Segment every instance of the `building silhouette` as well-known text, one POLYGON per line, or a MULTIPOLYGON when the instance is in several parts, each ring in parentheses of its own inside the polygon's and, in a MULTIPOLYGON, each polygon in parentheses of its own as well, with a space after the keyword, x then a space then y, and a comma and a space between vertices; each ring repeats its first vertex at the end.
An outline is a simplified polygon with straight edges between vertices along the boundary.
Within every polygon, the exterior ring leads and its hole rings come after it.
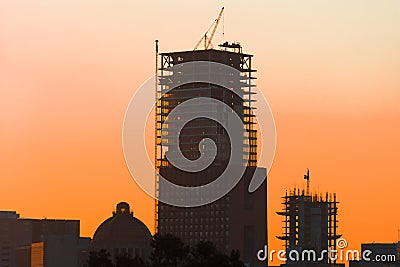
POLYGON ((151 234, 147 227, 138 219, 133 216, 128 203, 122 202, 117 205, 112 217, 106 220, 99 226, 94 235, 93 239, 85 237, 80 237, 80 220, 72 220, 36 219, 21 218, 15 211, 0 211, 0 267, 86 267, 88 262, 89 251, 105 249, 111 254, 113 260, 120 255, 126 255, 132 257, 138 256, 144 260, 147 260, 150 254, 150 250, 151 234))
MULTIPOLYGON (((223 122, 227 122, 228 112, 236 112, 245 127, 243 134, 249 141, 243 141, 240 156, 243 160, 234 164, 245 165, 246 170, 240 181, 228 194, 209 204, 196 207, 179 207, 160 202, 156 202, 156 231, 160 234, 172 234, 179 237, 188 245, 194 245, 201 241, 211 241, 222 251, 229 254, 232 249, 238 249, 244 262, 249 266, 264 266, 256 258, 257 251, 267 245, 267 186, 265 181, 257 191, 249 194, 248 189, 251 178, 256 171, 261 172, 266 178, 266 170, 257 166, 257 132, 254 126, 255 122, 251 107, 253 94, 251 80, 255 71, 252 67, 252 55, 243 53, 241 45, 224 43, 223 50, 213 49, 160 53, 161 62, 157 92, 158 99, 156 113, 156 164, 159 174, 172 183, 188 187, 193 187, 207 184, 218 178, 229 164, 232 150, 228 132, 220 123, 206 118, 197 118, 187 123, 180 132, 177 125, 181 115, 192 110, 185 110, 168 118, 174 108, 188 100, 200 97, 213 98, 226 104, 230 109, 222 109, 205 105, 203 110, 196 111, 200 117, 203 111, 211 112, 223 122), (174 141, 179 134, 179 149, 188 160, 197 160, 200 156, 207 157, 207 153, 199 150, 199 142, 205 138, 211 138, 216 146, 214 151, 216 155, 210 166, 198 172, 191 172, 178 169, 169 160, 168 156, 173 157, 176 153, 173 147, 174 141), (228 66, 237 71, 238 75, 228 72, 222 73, 210 69, 204 64, 192 73, 180 68, 180 64, 193 63, 213 62, 228 66), (217 75, 227 86, 202 81, 177 84, 181 81, 198 75, 217 75)), ((156 192, 160 200, 167 196, 177 200, 182 197, 179 192, 172 191, 157 180, 156 192)), ((189 198, 206 198, 208 196, 190 195, 189 198)))
POLYGON ((81 266, 85 265, 80 260, 81 255, 87 252, 89 244, 90 238, 84 238, 79 236, 80 230, 80 222, 76 220, 29 219, 21 218, 16 212, 4 211, 0 211, 0 267, 28 267, 32 266, 39 267, 47 267, 58 266, 62 267, 81 266))
POLYGON ((305 191, 296 188, 288 192, 282 197, 283 201, 283 210, 276 213, 284 218, 283 235, 277 237, 285 242, 286 254, 292 254, 292 258, 287 256, 287 260, 286 264, 316 264, 322 266, 322 264, 332 264, 337 262, 330 259, 326 253, 324 258, 321 260, 318 259, 324 250, 336 250, 337 245, 336 240, 342 236, 337 233, 338 224, 337 223, 337 208, 336 194, 330 195, 327 192, 325 196, 309 193, 309 188, 305 191), (316 257, 313 255, 309 257, 307 253, 304 258, 302 251, 311 250, 315 252, 316 257))
POLYGON ((360 257, 365 253, 365 256, 368 258, 357 260, 351 260, 349 264, 350 267, 399 267, 400 265, 400 253, 399 246, 400 242, 398 243, 367 243, 361 244, 361 252, 360 257), (365 252, 368 250, 368 253, 365 252))
POLYGON ((90 250, 99 251, 103 249, 110 253, 113 260, 118 256, 126 255, 132 258, 139 257, 144 260, 148 260, 150 253, 150 244, 152 237, 150 232, 143 222, 133 216, 133 212, 131 212, 129 204, 125 202, 117 203, 116 209, 113 213, 113 216, 104 221, 97 229, 90 245, 90 250))

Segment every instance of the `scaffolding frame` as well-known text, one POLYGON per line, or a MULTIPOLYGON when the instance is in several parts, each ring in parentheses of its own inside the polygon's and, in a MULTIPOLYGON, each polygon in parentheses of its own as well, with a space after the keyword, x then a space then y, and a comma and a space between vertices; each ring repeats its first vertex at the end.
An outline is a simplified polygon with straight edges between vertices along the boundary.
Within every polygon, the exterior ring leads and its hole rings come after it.
MULTIPOLYGON (((317 194, 308 194, 303 190, 294 188, 293 191, 286 191, 286 195, 282 197, 283 201, 282 203, 283 207, 282 211, 277 212, 277 214, 284 217, 283 223, 284 223, 282 236, 277 236, 277 238, 284 241, 284 246, 286 250, 300 246, 299 245, 300 240, 299 233, 303 230, 300 229, 299 216, 300 211, 299 207, 309 205, 309 209, 313 206, 325 206, 326 210, 326 214, 325 214, 327 221, 327 230, 326 234, 327 242, 326 244, 328 249, 337 251, 337 241, 342 235, 337 234, 338 224, 337 213, 338 209, 337 205, 339 203, 336 198, 336 193, 332 194, 326 193, 325 198, 317 194)), ((336 260, 332 260, 328 257, 328 263, 332 264, 336 264, 336 260)), ((304 235, 308 235, 311 233, 303 233, 304 235)), ((308 231, 305 228, 304 231, 308 231)))
MULTIPOLYGON (((206 54, 206 59, 201 61, 212 61, 211 54, 214 56, 218 54, 239 59, 239 64, 236 66, 232 66, 240 72, 241 84, 238 95, 244 99, 243 109, 239 115, 245 126, 245 135, 250 143, 243 142, 243 153, 247 162, 247 166, 257 166, 257 131, 254 127, 254 120, 255 116, 252 110, 252 105, 255 101, 252 97, 254 93, 251 89, 255 86, 251 81, 257 78, 252 75, 256 70, 252 69, 252 55, 242 53, 241 46, 240 49, 234 49, 233 51, 212 49, 204 50, 189 51, 165 53, 158 53, 157 47, 156 64, 160 61, 160 65, 156 71, 156 82, 155 95, 156 99, 155 112, 155 168, 156 166, 155 185, 156 204, 155 211, 155 232, 158 232, 158 199, 160 191, 159 184, 159 176, 160 168, 169 166, 169 163, 164 154, 168 148, 170 139, 174 133, 170 123, 166 129, 162 127, 167 122, 167 118, 172 109, 188 98, 178 94, 165 94, 174 86, 170 78, 177 74, 171 72, 171 68, 181 63, 197 61, 197 55, 202 55, 206 54), (183 56, 187 58, 182 61, 183 56)), ((194 84, 194 88, 184 88, 176 87, 182 92, 188 92, 189 98, 197 91, 203 94, 209 90, 210 93, 215 87, 215 84, 205 88, 197 88, 194 84)))

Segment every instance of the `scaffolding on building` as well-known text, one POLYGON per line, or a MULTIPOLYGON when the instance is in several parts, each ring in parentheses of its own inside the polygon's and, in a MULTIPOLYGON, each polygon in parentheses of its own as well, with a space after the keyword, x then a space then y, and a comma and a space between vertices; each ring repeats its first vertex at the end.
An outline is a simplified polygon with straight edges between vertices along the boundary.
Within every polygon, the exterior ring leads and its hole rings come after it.
MULTIPOLYGON (((286 195, 282 197, 283 210, 276 213, 284 218, 283 223, 284 223, 282 236, 277 236, 277 238, 283 240, 286 251, 287 250, 299 248, 305 249, 316 248, 315 243, 312 239, 312 232, 316 226, 315 222, 312 222, 312 209, 319 209, 320 215, 318 222, 320 222, 321 232, 319 248, 322 252, 323 249, 337 250, 337 240, 342 236, 337 233, 338 225, 337 214, 338 208, 337 206, 339 202, 336 199, 336 193, 332 194, 326 193, 324 198, 322 195, 308 193, 295 187, 293 190, 286 191, 286 195)), ((336 260, 328 259, 327 259, 329 263, 336 263, 336 260)))
MULTIPOLYGON (((243 102, 241 105, 242 108, 238 110, 236 105, 236 111, 243 122, 244 127, 243 156, 247 166, 257 166, 257 131, 254 127, 254 114, 252 110, 252 105, 255 101, 251 96, 255 94, 252 89, 255 85, 251 81, 256 78, 252 75, 256 70, 252 69, 252 55, 242 53, 242 49, 239 43, 228 44, 227 42, 220 45, 221 50, 212 49, 164 53, 156 54, 160 59, 160 65, 157 70, 155 120, 155 155, 156 177, 156 200, 160 191, 158 179, 158 174, 161 168, 171 167, 171 165, 166 156, 168 150, 172 143, 180 133, 174 123, 174 118, 169 117, 170 112, 180 104, 189 99, 199 97, 214 97, 215 92, 218 91, 218 97, 224 101, 224 99, 231 96, 229 90, 218 90, 222 88, 217 85, 209 83, 193 83, 176 86, 175 80, 180 80, 181 76, 186 74, 179 71, 179 64, 183 64, 188 62, 205 61, 220 63, 230 66, 240 73, 240 84, 239 88, 231 88, 233 93, 237 95, 243 102), (249 142, 244 142, 246 138, 249 142)), ((223 162, 229 161, 229 153, 224 149, 229 141, 224 134, 224 128, 220 125, 214 125, 203 120, 198 123, 185 126, 188 131, 186 135, 179 143, 181 151, 186 158, 191 159, 195 159, 199 156, 197 151, 192 151, 192 146, 198 146, 198 140, 207 137, 214 136, 220 144, 217 148, 221 150, 217 152, 217 159, 223 162)), ((158 205, 156 201, 155 227, 157 233, 158 225, 158 205)), ((215 110, 215 112, 221 113, 221 111, 215 110)), ((231 78, 227 75, 226 79, 231 78)))

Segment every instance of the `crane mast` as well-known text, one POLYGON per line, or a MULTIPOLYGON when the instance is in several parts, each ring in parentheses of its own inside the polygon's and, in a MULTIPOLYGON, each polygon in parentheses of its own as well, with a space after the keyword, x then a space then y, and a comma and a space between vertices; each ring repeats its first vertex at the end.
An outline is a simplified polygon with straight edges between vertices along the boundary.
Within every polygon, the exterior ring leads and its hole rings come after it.
POLYGON ((305 181, 306 179, 306 195, 309 196, 310 194, 310 174, 309 169, 307 169, 307 173, 304 176, 305 181))

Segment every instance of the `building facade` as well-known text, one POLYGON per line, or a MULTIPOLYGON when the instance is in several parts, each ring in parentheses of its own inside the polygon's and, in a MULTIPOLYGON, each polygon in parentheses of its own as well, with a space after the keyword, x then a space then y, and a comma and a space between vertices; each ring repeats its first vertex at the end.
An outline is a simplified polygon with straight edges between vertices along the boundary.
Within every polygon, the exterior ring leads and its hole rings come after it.
POLYGON ((65 267, 84 266, 85 263, 79 264, 78 258, 82 251, 87 250, 89 243, 82 240, 88 240, 80 237, 80 222, 77 220, 61 220, 39 219, 30 219, 20 218, 16 212, 0 212, 0 267, 50 267, 54 266, 61 267, 65 267))
POLYGON ((310 263, 320 264, 337 263, 329 258, 326 253, 322 261, 318 260, 319 256, 323 255, 321 251, 336 250, 336 240, 342 236, 337 233, 338 224, 337 223, 337 212, 338 208, 335 193, 333 196, 326 193, 325 197, 315 194, 314 195, 299 189, 295 189, 292 191, 287 192, 283 199, 283 210, 276 213, 284 218, 283 235, 277 237, 285 242, 285 246, 287 254, 295 255, 292 257, 287 257, 287 264, 298 264, 306 262, 310 263), (315 252, 316 257, 303 257, 303 251, 310 250, 315 252))
MULTIPOLYGON (((266 170, 257 166, 257 132, 254 126, 254 116, 252 112, 252 87, 251 80, 255 71, 251 66, 252 55, 244 54, 239 44, 225 44, 225 50, 205 50, 162 53, 159 77, 158 97, 156 113, 156 164, 160 175, 174 184, 189 187, 196 187, 210 183, 219 177, 230 163, 232 149, 229 134, 222 124, 229 123, 229 113, 235 112, 244 125, 242 142, 239 155, 241 160, 234 163, 238 165, 245 165, 245 171, 240 181, 228 194, 208 204, 195 207, 181 207, 161 202, 156 202, 156 231, 160 234, 172 234, 179 237, 188 245, 194 245, 201 241, 212 241, 222 251, 229 254, 232 249, 239 249, 243 261, 250 266, 263 266, 256 258, 257 251, 267 245, 267 187, 265 181, 257 191, 248 193, 249 184, 256 171, 266 177, 266 170), (214 99, 224 103, 229 108, 222 108, 215 105, 205 105, 201 107, 201 103, 196 111, 198 118, 191 120, 180 130, 178 126, 182 117, 194 111, 182 109, 179 114, 172 111, 185 101, 201 97, 214 99), (179 150, 186 159, 193 160, 210 155, 214 157, 210 165, 198 172, 186 171, 175 167, 169 160, 177 154, 176 141, 179 134, 179 150), (208 154, 207 148, 199 149, 199 145, 204 138, 210 138, 215 144, 215 148, 208 154), (198 83, 195 79, 202 76, 216 76, 224 85, 202 81, 198 83), (233 72, 208 68, 207 61, 231 67, 233 72), (187 71, 179 65, 188 63, 199 63, 193 72, 187 71), (206 116, 201 117, 203 113, 211 114, 220 121, 210 120, 206 116), (185 80, 194 80, 190 82, 181 83, 185 80)), ((161 183, 157 183, 156 193, 160 199, 169 197, 175 200, 183 197, 179 192, 174 192, 161 183)), ((209 197, 205 195, 194 195, 184 196, 190 199, 209 197)))

